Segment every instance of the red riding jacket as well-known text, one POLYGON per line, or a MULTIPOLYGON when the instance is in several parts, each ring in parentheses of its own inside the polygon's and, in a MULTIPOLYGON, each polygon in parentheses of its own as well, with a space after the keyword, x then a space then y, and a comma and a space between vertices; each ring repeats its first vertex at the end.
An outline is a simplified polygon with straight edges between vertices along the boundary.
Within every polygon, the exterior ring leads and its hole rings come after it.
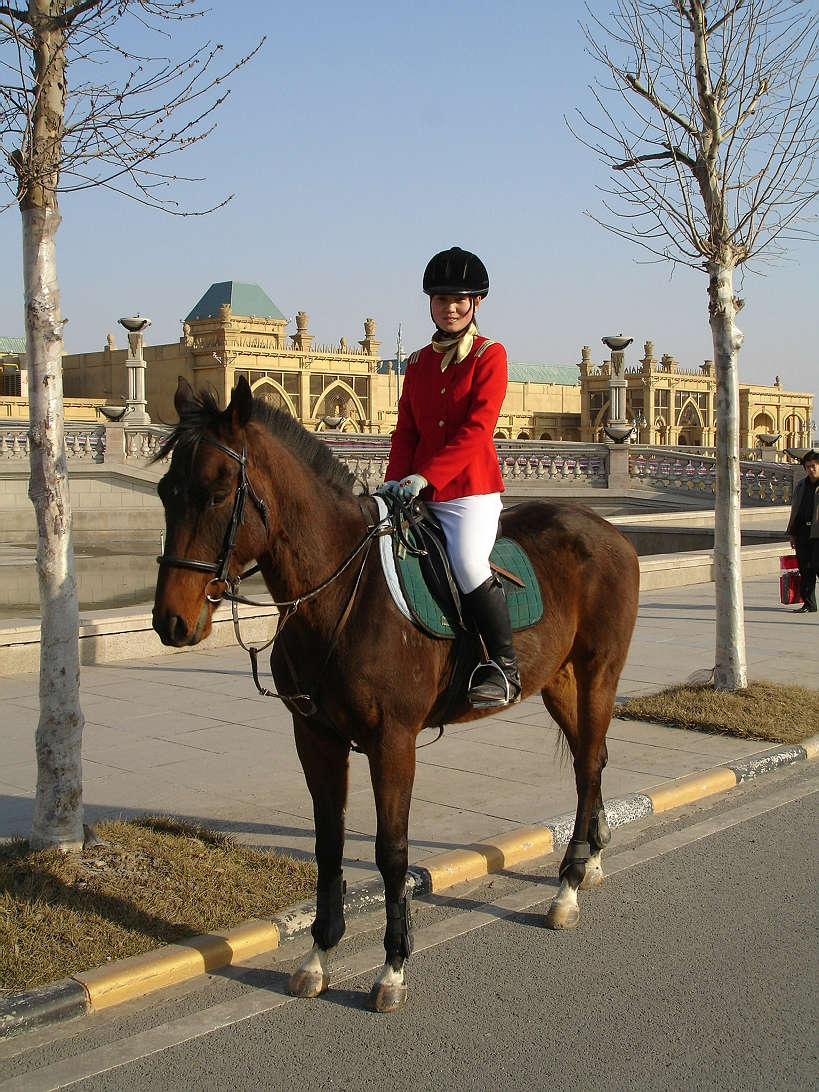
POLYGON ((421 494, 424 500, 441 501, 504 491, 493 437, 508 383, 507 354, 503 346, 476 334, 472 349, 461 362, 450 364, 445 372, 440 371, 442 355, 429 345, 410 356, 398 409, 397 427, 393 433, 386 479, 399 481, 412 473, 423 475, 430 484, 421 494))

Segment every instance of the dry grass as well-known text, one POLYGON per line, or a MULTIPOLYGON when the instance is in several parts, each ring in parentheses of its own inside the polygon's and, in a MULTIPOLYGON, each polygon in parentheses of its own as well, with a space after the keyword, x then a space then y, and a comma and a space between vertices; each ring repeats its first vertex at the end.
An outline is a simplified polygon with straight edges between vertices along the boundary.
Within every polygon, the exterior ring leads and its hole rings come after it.
POLYGON ((764 682, 753 682, 744 690, 733 692, 715 690, 711 684, 675 686, 655 694, 628 700, 615 708, 615 717, 655 721, 677 727, 787 744, 798 743, 819 731, 819 691, 799 686, 778 685, 764 682))
POLYGON ((30 988, 201 933, 233 927, 251 917, 271 915, 315 894, 315 869, 312 863, 244 848, 227 837, 189 823, 158 817, 146 817, 127 822, 115 821, 100 824, 95 831, 103 843, 71 856, 56 850, 30 852, 27 843, 19 840, 0 846, 0 988, 6 991, 30 988))

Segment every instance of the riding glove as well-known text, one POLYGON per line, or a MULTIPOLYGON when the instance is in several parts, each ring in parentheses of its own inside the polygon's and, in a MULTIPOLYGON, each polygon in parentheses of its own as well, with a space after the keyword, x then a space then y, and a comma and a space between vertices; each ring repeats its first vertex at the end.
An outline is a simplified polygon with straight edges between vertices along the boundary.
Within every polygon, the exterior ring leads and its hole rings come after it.
POLYGON ((375 490, 376 495, 386 496, 397 495, 400 490, 400 485, 398 481, 393 480, 385 481, 385 482, 375 490))
POLYGON ((413 499, 429 484, 426 478, 419 474, 411 474, 402 480, 400 484, 399 495, 405 502, 413 499))

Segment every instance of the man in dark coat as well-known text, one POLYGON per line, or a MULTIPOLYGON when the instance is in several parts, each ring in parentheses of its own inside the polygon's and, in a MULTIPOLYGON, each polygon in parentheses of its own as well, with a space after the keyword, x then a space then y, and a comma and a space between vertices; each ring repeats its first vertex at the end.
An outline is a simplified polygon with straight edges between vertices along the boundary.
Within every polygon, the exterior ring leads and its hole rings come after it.
POLYGON ((819 453, 811 449, 803 457, 801 461, 807 475, 797 483, 794 489, 790 517, 787 528, 791 546, 795 548, 801 579, 803 604, 795 613, 817 613, 816 584, 819 568, 819 487, 819 453))

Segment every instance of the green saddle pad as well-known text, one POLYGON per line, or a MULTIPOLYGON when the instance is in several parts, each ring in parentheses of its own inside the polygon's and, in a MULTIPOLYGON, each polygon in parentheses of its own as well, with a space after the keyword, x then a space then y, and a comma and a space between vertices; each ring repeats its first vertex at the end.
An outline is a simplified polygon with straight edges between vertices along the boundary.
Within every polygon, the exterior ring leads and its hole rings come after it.
MULTIPOLYGON (((505 591, 513 630, 523 629, 538 623, 544 610, 538 582, 529 559, 517 542, 508 538, 498 538, 490 556, 490 561, 518 577, 525 586, 520 587, 499 573, 505 591)), ((400 550, 395 554, 400 583, 409 607, 420 626, 435 636, 452 639, 460 627, 451 604, 439 602, 431 593, 423 577, 419 559, 400 550)))

